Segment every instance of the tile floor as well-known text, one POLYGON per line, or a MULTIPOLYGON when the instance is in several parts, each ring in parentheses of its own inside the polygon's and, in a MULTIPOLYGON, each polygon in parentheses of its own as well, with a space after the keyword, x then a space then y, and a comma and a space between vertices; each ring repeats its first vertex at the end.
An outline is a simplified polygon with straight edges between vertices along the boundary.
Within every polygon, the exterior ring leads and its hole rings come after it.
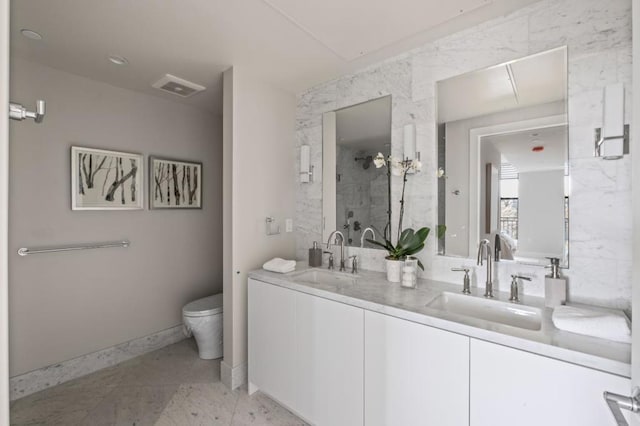
POLYGON ((85 425, 136 425, 180 425, 306 425, 303 421, 260 392, 249 397, 245 388, 231 392, 219 380, 219 360, 201 360, 197 355, 197 349, 192 338, 117 365, 14 401, 11 405, 11 425, 62 425, 66 426, 85 425))

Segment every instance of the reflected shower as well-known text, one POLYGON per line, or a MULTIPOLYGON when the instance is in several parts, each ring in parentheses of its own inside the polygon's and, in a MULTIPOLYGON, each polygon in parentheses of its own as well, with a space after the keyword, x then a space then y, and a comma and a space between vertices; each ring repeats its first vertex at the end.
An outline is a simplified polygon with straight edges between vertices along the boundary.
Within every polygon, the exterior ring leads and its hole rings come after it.
POLYGON ((373 158, 370 154, 369 156, 363 157, 355 157, 355 159, 354 159, 356 162, 361 161, 363 162, 362 166, 365 170, 369 168, 373 161, 373 158))

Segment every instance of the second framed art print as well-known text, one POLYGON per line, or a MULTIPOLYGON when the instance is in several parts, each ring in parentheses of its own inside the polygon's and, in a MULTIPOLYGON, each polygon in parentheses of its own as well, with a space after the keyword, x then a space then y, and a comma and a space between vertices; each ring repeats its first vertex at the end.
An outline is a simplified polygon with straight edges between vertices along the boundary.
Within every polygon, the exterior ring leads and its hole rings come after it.
POLYGON ((203 184, 202 163, 156 157, 149 157, 149 209, 202 209, 202 188, 203 184))

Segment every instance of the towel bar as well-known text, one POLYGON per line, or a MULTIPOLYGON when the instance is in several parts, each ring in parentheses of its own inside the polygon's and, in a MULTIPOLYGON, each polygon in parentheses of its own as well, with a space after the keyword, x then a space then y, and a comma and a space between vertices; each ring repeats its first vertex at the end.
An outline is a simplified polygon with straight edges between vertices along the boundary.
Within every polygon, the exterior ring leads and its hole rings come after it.
POLYGON ((112 248, 119 247, 126 248, 130 246, 130 242, 126 240, 122 240, 124 241, 90 244, 86 245, 72 246, 53 247, 33 249, 25 248, 21 248, 16 252, 21 256, 25 256, 35 254, 48 253, 70 251, 91 249, 108 248, 112 248))

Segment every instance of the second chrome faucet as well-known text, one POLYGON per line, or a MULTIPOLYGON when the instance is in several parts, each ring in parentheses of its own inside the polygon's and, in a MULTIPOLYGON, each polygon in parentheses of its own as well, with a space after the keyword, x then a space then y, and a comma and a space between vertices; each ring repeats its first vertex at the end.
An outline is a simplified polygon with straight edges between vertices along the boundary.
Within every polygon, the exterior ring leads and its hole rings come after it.
POLYGON ((490 241, 486 239, 482 239, 479 244, 477 258, 477 264, 481 266, 485 259, 487 263, 486 270, 487 271, 485 287, 485 291, 484 298, 493 298, 493 285, 492 278, 493 272, 492 255, 491 250, 490 241))
POLYGON ((334 244, 337 244, 337 240, 338 234, 340 237, 341 250, 340 267, 339 271, 343 272, 345 271, 345 267, 344 246, 345 240, 344 235, 339 231, 337 230, 332 232, 329 236, 327 243, 327 249, 330 249, 331 239, 335 236, 334 244))

